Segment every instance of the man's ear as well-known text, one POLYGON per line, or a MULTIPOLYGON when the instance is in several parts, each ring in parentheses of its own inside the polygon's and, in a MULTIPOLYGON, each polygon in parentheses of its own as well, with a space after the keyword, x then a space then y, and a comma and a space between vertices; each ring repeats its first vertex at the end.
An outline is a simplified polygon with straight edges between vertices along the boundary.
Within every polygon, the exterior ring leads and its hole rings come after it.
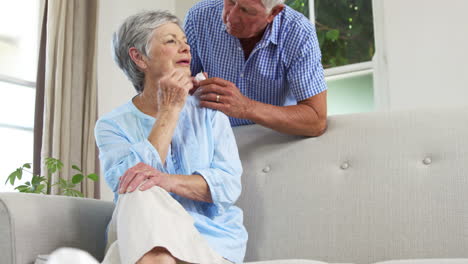
POLYGON ((285 7, 283 4, 279 4, 279 5, 274 6, 270 12, 270 14, 269 14, 267 19, 268 23, 270 23, 274 20, 275 16, 279 14, 285 7))
POLYGON ((147 65, 143 55, 134 47, 131 47, 128 52, 130 57, 135 64, 142 70, 146 69, 147 65))

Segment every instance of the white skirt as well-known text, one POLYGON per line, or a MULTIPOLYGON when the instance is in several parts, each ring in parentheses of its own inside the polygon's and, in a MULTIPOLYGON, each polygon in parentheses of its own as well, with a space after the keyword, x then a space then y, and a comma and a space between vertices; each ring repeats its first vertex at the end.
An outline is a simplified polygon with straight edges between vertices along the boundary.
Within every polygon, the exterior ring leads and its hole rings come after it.
MULTIPOLYGON (((221 256, 210 247, 204 238, 195 227, 193 219, 179 203, 166 191, 159 187, 154 187, 146 191, 137 190, 131 193, 120 195, 108 229, 108 240, 105 257, 102 264, 134 264, 144 255, 156 247, 162 247, 168 250, 172 256, 185 263, 220 264, 232 263, 221 256)), ((81 263, 76 261, 81 258, 72 255, 70 250, 66 251, 61 250, 51 255, 48 264, 63 263, 81 263), (69 258, 64 259, 68 254, 69 258)), ((75 250, 75 254, 81 253, 75 250)))

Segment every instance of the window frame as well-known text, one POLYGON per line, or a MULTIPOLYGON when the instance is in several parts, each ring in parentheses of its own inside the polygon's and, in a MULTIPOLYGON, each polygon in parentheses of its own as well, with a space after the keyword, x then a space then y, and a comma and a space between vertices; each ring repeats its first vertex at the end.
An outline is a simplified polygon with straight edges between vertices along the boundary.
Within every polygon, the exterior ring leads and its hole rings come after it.
POLYGON ((10 76, 6 75, 0 73, 0 82, 4 82, 12 84, 26 87, 35 89, 36 87, 36 82, 33 82, 10 76))
MULTIPOLYGON (((368 61, 340 66, 336 66, 331 68, 325 69, 324 70, 325 79, 327 80, 344 78, 356 76, 374 72, 374 65, 373 60, 368 61)), ((312 24, 315 25, 315 0, 308 0, 309 12, 309 19, 312 24)))
MULTIPOLYGON (((27 88, 36 89, 36 82, 33 82, 14 77, 8 75, 0 74, 0 82, 16 85, 21 86, 27 88)), ((6 123, 1 123, 0 121, 0 128, 5 128, 16 129, 20 130, 33 132, 34 131, 34 127, 27 127, 23 126, 13 125, 6 123)))

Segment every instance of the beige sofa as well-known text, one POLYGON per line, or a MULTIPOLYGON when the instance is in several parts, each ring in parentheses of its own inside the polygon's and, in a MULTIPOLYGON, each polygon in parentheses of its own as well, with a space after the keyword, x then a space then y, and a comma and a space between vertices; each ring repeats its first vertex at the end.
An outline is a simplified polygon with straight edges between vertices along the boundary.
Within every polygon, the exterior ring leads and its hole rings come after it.
MULTIPOLYGON (((306 138, 283 135, 257 125, 234 128, 244 168, 242 194, 238 204, 244 211, 245 224, 249 232, 249 240, 246 261, 289 259, 307 259, 328 262, 343 262, 364 264, 396 259, 434 259, 401 261, 396 263, 448 263, 468 263, 468 237, 468 109, 433 109, 386 113, 371 113, 335 116, 329 117, 328 131, 319 138, 306 138)), ((59 247, 66 246, 84 249, 100 260, 103 255, 105 230, 113 209, 113 203, 97 200, 10 193, 0 193, 0 263, 27 264, 33 263, 37 255, 49 253, 59 247)), ((317 263, 297 260, 288 262, 281 260, 270 263, 317 263)))

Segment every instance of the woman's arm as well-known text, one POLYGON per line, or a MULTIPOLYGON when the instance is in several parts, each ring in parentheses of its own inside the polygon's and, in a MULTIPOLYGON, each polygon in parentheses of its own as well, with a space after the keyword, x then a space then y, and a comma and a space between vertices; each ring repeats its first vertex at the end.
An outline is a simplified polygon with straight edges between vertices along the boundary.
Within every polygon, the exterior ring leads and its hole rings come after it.
POLYGON ((170 144, 176 127, 180 111, 184 106, 189 90, 193 87, 192 80, 186 74, 184 71, 173 70, 175 71, 160 79, 158 90, 153 92, 157 92, 157 110, 156 121, 148 137, 148 139, 158 152, 162 163, 165 164, 165 162, 170 144))
MULTIPOLYGON (((138 189, 144 192, 154 186, 159 186, 167 191, 192 200, 205 202, 212 203, 211 194, 207 183, 202 176, 198 175, 178 175, 174 174, 158 173, 153 167, 153 175, 148 178, 146 182, 138 189)), ((133 184, 129 190, 127 191, 131 192, 135 190, 138 186, 133 184)), ((125 185, 121 189, 125 189, 125 185)))
POLYGON ((172 192, 180 196, 188 198, 192 200, 199 201, 207 202, 208 203, 213 203, 209 187, 207 183, 203 177, 199 175, 171 175, 173 184, 171 191, 172 192))
POLYGON ((152 144, 159 154, 162 164, 165 164, 165 162, 170 144, 176 127, 180 111, 180 109, 174 108, 170 109, 164 110, 158 112, 157 119, 151 130, 147 140, 152 144))
POLYGON ((201 176, 207 184, 212 202, 206 209, 208 215, 214 215, 221 214, 236 202, 241 192, 241 182, 242 168, 239 156, 238 150, 233 131, 227 116, 221 112, 210 110, 211 114, 211 125, 212 129, 210 135, 213 141, 213 151, 211 163, 208 168, 197 169, 191 174, 201 176))
POLYGON ((152 167, 142 163, 135 166, 128 170, 124 176, 119 189, 122 192, 131 192, 137 189, 140 183, 145 180, 147 181, 140 186, 140 190, 144 191, 149 189, 154 186, 158 186, 168 191, 189 199, 211 203, 210 209, 213 214, 219 214, 226 210, 235 203, 239 196, 241 191, 241 185, 240 178, 242 173, 242 169, 234 136, 228 120, 227 116, 220 112, 212 112, 214 116, 211 116, 211 120, 207 120, 212 126, 211 134, 213 138, 213 155, 210 166, 206 168, 197 170, 190 175, 174 175, 161 172, 152 167), (139 178, 133 182, 132 178, 139 178))

